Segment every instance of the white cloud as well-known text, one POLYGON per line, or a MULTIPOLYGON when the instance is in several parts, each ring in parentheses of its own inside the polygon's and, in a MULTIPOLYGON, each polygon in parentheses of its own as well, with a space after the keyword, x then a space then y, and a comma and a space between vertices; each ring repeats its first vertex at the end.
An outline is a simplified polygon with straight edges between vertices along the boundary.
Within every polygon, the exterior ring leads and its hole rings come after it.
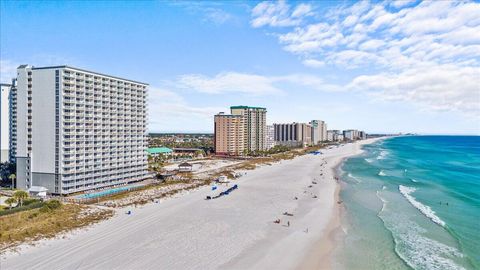
POLYGON ((293 17, 297 17, 308 16, 312 15, 312 8, 310 5, 306 4, 299 4, 294 10, 291 15, 293 17))
POLYGON ((233 15, 221 9, 217 8, 207 8, 204 10, 205 14, 205 20, 207 20, 212 22, 216 24, 223 24, 228 21, 233 19, 233 15))
POLYGON ((418 0, 395 0, 393 1, 392 1, 391 5, 396 8, 401 8, 405 6, 409 5, 417 1, 418 0))
POLYGON ((207 22, 211 22, 218 25, 233 21, 237 21, 237 17, 231 13, 227 12, 224 8, 224 4, 220 2, 204 1, 177 1, 169 3, 170 5, 179 7, 183 8, 190 13, 199 15, 202 17, 202 21, 207 22))
POLYGON ((186 88, 205 93, 216 94, 232 92, 236 92, 255 95, 273 94, 282 92, 283 91, 273 85, 273 81, 268 77, 252 74, 248 74, 232 72, 225 72, 219 74, 214 77, 209 77, 199 74, 187 75, 181 76, 178 82, 181 87, 186 88))
POLYGON ((154 132, 163 131, 178 131, 178 123, 183 123, 182 131, 209 131, 204 128, 213 121, 213 116, 220 111, 224 110, 224 108, 218 107, 198 107, 190 105, 182 96, 170 90, 154 87, 150 87, 148 100, 149 102, 149 115, 150 117, 149 130, 154 132))
POLYGON ((325 62, 314 59, 307 59, 302 62, 302 63, 307 66, 311 67, 316 68, 324 67, 325 66, 325 62))
POLYGON ((346 87, 348 90, 361 91, 381 100, 394 101, 406 101, 418 105, 422 108, 439 111, 453 111, 462 112, 474 117, 480 117, 480 69, 472 67, 458 67, 454 65, 438 65, 422 68, 415 68, 406 70, 399 74, 393 73, 384 73, 373 75, 365 75, 359 76, 352 80, 346 87))
MULTIPOLYGON (((351 83, 342 88, 364 92, 384 100, 401 100, 419 105, 426 109, 459 111, 469 115, 477 115, 480 107, 480 75, 480 4, 475 2, 439 1, 395 1, 373 2, 362 1, 351 5, 339 5, 321 13, 314 14, 309 22, 299 21, 290 28, 277 34, 279 42, 286 51, 298 55, 304 65, 310 67, 327 67, 333 65, 347 70, 356 69, 355 74, 365 74, 351 78, 351 83)), ((270 11, 269 18, 277 17, 274 9, 270 11)), ((273 24, 265 23, 254 26, 256 27, 273 24)), ((282 6, 289 6, 283 2, 282 6)))
POLYGON ((181 88, 208 94, 219 94, 238 93, 255 96, 272 95, 283 95, 288 91, 287 87, 303 88, 326 91, 339 91, 339 87, 332 84, 325 83, 323 79, 317 76, 308 74, 293 74, 277 76, 267 76, 234 72, 223 72, 211 77, 197 74, 181 76, 178 81, 173 84, 181 88))
POLYGON ((251 25, 256 28, 264 26, 280 27, 293 26, 297 25, 301 23, 303 18, 312 14, 312 7, 307 4, 300 4, 292 11, 290 6, 284 0, 280 0, 275 2, 271 1, 265 1, 258 4, 253 8, 251 14, 252 16, 251 25))

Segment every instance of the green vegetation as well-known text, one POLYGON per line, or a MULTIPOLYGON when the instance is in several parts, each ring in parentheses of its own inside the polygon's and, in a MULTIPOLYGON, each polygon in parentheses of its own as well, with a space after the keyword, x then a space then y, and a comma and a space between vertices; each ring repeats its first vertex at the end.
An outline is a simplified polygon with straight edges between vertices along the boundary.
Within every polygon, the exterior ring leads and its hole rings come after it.
POLYGON ((263 157, 285 152, 292 151, 294 148, 282 145, 277 145, 268 150, 263 151, 257 150, 259 151, 251 151, 251 152, 247 150, 244 151, 244 155, 254 157, 263 157))
POLYGON ((20 206, 23 206, 23 202, 29 197, 29 195, 26 191, 20 190, 14 191, 13 198, 15 198, 18 203, 19 201, 20 206))
POLYGON ((16 175, 12 173, 12 175, 11 173, 8 177, 11 182, 11 187, 13 190, 15 179, 16 179, 16 175))
POLYGON ((53 237, 59 233, 91 224, 110 217, 114 214, 112 210, 105 210, 95 209, 95 211, 86 211, 92 208, 87 206, 74 204, 66 204, 62 205, 59 201, 52 200, 44 203, 40 209, 33 209, 20 212, 5 216, 0 216, 0 251, 26 241, 31 241, 38 240, 45 237, 53 237))
MULTIPOLYGON (((18 206, 13 208, 2 210, 0 212, 0 217, 3 216, 5 216, 16 213, 33 209, 40 208, 44 205, 44 202, 42 202, 38 200, 32 200, 27 204, 26 204, 23 206, 18 206)), ((15 200, 15 204, 16 202, 17 201, 13 198, 9 198, 15 200)))
POLYGON ((17 200, 15 198, 11 197, 7 199, 6 198, 5 202, 9 207, 9 209, 12 209, 12 205, 17 203, 17 200))

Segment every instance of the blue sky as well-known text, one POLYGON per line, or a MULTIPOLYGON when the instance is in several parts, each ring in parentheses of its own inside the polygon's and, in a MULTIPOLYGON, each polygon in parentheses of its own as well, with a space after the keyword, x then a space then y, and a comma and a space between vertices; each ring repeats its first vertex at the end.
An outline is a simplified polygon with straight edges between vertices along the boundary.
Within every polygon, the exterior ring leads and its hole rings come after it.
POLYGON ((78 67, 150 83, 149 104, 150 132, 213 132, 213 113, 228 111, 229 105, 247 105, 268 107, 267 122, 307 122, 313 119, 326 120, 329 129, 357 128, 372 132, 411 132, 445 134, 480 134, 480 5, 476 2, 428 1, 365 2, 335 1, 214 2, 116 1, 47 1, 1 1, 0 28, 0 74, 2 82, 8 82, 20 63, 37 66, 66 64, 78 67))

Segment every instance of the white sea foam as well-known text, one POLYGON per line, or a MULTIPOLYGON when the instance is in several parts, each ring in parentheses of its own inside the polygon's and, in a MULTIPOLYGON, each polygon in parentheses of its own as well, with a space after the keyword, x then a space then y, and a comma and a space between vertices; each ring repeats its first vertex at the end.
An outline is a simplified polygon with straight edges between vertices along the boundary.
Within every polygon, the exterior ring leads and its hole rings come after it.
POLYGON ((380 176, 386 176, 386 174, 383 170, 379 170, 381 171, 377 174, 380 176))
MULTIPOLYGON (((424 236, 427 231, 409 218, 405 213, 399 212, 394 206, 394 209, 387 209, 388 201, 381 197, 381 192, 377 191, 377 196, 383 203, 382 209, 378 214, 384 223, 386 228, 391 231, 395 244, 395 251, 401 259, 405 261, 412 269, 430 269, 434 270, 447 269, 453 269, 460 270, 464 268, 456 264, 454 260, 455 257, 460 258, 465 257, 457 248, 449 246, 433 239, 424 236)), ((403 187, 404 191, 413 192, 410 187, 403 187)))
POLYGON ((463 270, 464 268, 456 264, 452 258, 457 257, 462 258, 463 254, 453 247, 444 244, 432 239, 422 236, 427 231, 415 223, 410 221, 394 219, 391 217, 385 220, 394 237, 395 245, 395 251, 408 265, 414 269, 429 269, 438 270, 442 269, 463 270))
POLYGON ((417 183, 419 181, 415 179, 413 179, 415 178, 410 178, 411 181, 417 183))
POLYGON ((356 181, 357 183, 361 183, 362 181, 356 177, 354 176, 350 173, 348 173, 347 176, 352 179, 356 181))
MULTIPOLYGON (((382 203, 382 207, 380 211, 381 212, 383 212, 385 209, 388 202, 387 200, 380 195, 380 191, 376 191, 376 196, 381 200, 383 204, 382 203)), ((387 189, 385 188, 387 187, 383 186, 382 190, 387 189)))
POLYGON ((371 159, 367 158, 363 159, 369 163, 372 163, 374 161, 371 159))
POLYGON ((381 150, 380 154, 377 156, 378 161, 379 160, 383 159, 388 155, 388 151, 384 150, 381 150))
POLYGON ((443 227, 445 227, 445 222, 438 217, 435 213, 430 207, 419 202, 410 194, 417 190, 416 189, 412 187, 408 187, 400 185, 399 188, 400 193, 416 208, 427 217, 437 224, 443 227))

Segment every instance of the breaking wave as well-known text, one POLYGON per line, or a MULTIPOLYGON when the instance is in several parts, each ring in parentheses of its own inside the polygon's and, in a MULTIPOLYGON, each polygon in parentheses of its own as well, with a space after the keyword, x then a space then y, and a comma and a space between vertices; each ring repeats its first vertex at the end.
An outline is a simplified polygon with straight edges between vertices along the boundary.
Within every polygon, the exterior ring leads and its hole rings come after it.
POLYGON ((440 219, 430 207, 419 202, 410 194, 417 190, 416 189, 412 187, 408 187, 400 185, 399 188, 400 193, 416 208, 424 215, 435 223, 443 227, 446 225, 444 221, 440 219))
POLYGON ((381 150, 380 154, 377 156, 378 161, 379 160, 383 159, 388 155, 388 151, 384 150, 381 150))

